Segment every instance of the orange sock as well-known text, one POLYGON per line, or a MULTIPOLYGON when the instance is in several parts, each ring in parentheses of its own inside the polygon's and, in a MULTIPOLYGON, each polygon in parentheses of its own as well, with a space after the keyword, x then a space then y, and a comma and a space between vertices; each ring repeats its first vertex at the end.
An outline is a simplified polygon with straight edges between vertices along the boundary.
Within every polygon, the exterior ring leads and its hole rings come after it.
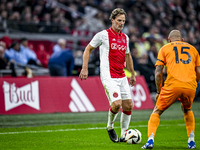
POLYGON ((149 138, 152 133, 153 133, 155 137, 155 134, 160 122, 160 115, 158 114, 151 114, 150 118, 148 122, 148 136, 149 138))
POLYGON ((188 138, 192 130, 193 132, 194 133, 195 133, 194 129, 195 131, 195 120, 194 116, 193 111, 189 111, 186 113, 184 113, 184 118, 186 126, 186 127, 188 138))

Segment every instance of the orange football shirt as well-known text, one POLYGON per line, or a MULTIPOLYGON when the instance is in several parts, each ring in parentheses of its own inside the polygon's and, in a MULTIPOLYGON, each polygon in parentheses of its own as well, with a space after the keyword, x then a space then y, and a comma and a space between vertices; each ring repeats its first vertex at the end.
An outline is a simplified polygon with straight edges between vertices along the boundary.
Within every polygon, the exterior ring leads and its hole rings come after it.
POLYGON ((167 78, 165 81, 164 86, 169 88, 170 90, 170 87, 181 87, 196 90, 197 86, 196 77, 195 67, 200 65, 199 53, 198 52, 193 46, 185 42, 180 41, 176 41, 167 44, 163 46, 160 50, 158 54, 157 61, 155 65, 155 66, 160 65, 166 65, 167 73, 167 78))

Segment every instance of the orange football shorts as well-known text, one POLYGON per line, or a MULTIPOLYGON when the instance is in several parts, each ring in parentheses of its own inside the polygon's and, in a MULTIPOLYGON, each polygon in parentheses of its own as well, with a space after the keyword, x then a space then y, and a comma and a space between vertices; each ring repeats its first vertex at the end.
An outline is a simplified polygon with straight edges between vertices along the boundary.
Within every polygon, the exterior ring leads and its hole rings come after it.
POLYGON ((174 87, 170 89, 165 87, 162 87, 161 92, 157 100, 156 105, 158 109, 163 111, 170 107, 172 104, 178 100, 180 101, 185 109, 191 109, 193 101, 195 96, 195 92, 197 91, 190 89, 189 89, 178 87, 174 87))

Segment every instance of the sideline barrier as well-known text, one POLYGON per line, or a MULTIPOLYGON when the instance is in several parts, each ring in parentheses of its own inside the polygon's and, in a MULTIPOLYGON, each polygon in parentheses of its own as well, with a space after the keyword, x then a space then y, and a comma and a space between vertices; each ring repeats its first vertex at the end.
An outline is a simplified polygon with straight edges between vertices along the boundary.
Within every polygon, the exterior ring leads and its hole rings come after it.
MULTIPOLYGON (((94 77, 90 77, 86 80, 81 81, 78 77, 67 77, 29 78, 0 78, 0 88, 1 86, 0 95, 0 114, 25 114, 44 113, 67 112, 85 112, 104 111, 108 111, 110 106, 99 76, 94 77)), ((150 96, 149 90, 147 87, 145 80, 143 76, 139 76, 135 78, 137 79, 135 87, 130 87, 132 96, 133 104, 134 105, 133 110, 144 109, 153 109, 154 105, 153 101, 150 96)))

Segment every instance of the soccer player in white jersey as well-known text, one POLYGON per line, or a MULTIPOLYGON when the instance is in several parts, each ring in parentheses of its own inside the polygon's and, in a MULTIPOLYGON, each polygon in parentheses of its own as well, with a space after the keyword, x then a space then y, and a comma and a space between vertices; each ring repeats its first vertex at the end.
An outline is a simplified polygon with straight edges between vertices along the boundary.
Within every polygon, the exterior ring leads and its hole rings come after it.
POLYGON ((124 69, 125 65, 131 73, 130 81, 130 85, 133 86, 136 81, 132 59, 130 52, 129 45, 129 39, 127 35, 122 32, 125 23, 126 17, 126 13, 122 8, 117 8, 112 11, 110 18, 112 25, 109 29, 101 31, 97 33, 86 47, 83 56, 83 62, 82 69, 79 76, 80 80, 87 79, 88 75, 88 63, 90 55, 93 49, 99 46, 100 56, 100 77, 111 106, 109 110, 108 117, 107 129, 110 139, 114 142, 119 142, 119 139, 114 129, 114 122, 121 107, 122 107, 121 120, 120 119, 121 127, 121 133, 120 142, 125 142, 125 133, 128 129, 131 118, 131 115, 133 106, 131 97, 129 84, 126 75, 125 77, 124 69))

